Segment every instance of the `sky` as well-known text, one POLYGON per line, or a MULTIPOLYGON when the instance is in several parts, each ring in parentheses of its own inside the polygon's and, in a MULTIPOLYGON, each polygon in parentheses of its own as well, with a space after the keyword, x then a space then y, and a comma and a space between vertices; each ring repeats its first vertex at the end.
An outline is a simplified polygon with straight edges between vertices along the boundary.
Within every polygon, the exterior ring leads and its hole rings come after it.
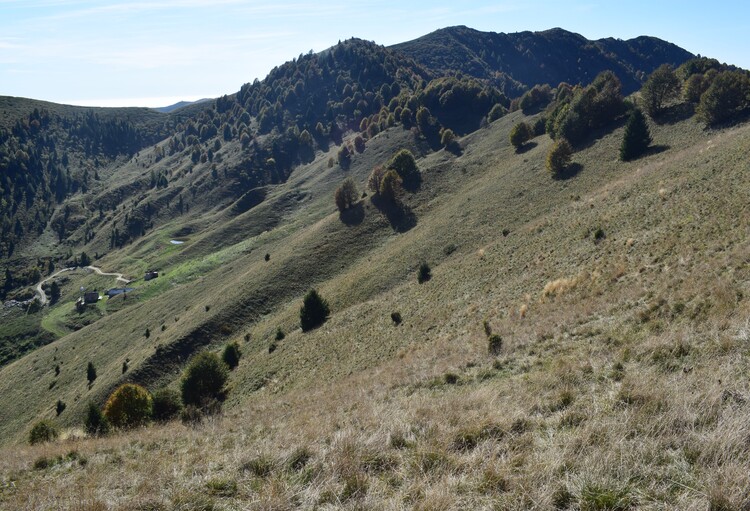
POLYGON ((275 66, 310 51, 318 52, 354 36, 387 45, 410 40, 446 26, 465 25, 482 31, 505 32, 534 31, 560 27, 593 39, 608 37, 627 39, 645 34, 667 40, 690 51, 750 69, 750 34, 747 29, 750 16, 750 1, 645 0, 615 2, 566 0, 424 1, 357 0, 341 1, 279 0, 262 2, 235 0, 102 0, 0 0, 0 95, 28 97, 61 103, 92 106, 167 106, 183 99, 188 101, 234 93, 245 83, 262 78, 275 66))

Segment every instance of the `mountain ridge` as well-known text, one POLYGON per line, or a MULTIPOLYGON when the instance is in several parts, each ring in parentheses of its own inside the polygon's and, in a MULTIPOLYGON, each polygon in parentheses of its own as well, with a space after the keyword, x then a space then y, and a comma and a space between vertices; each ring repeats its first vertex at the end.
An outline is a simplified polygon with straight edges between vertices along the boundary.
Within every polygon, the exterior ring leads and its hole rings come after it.
POLYGON ((625 41, 611 38, 588 40, 584 36, 559 28, 554 28, 537 32, 526 31, 515 33, 482 32, 465 26, 456 26, 440 29, 424 36, 391 47, 408 55, 427 67, 439 71, 458 70, 493 82, 510 95, 519 95, 534 85, 547 83, 553 87, 562 82, 589 83, 601 69, 612 69, 622 81, 624 92, 629 93, 639 88, 646 76, 662 63, 669 63, 676 67, 695 55, 673 44, 654 37, 642 36, 625 41), (527 68, 518 64, 522 58, 527 59, 527 68), (574 47, 583 52, 574 59, 574 47), (643 52, 648 52, 657 58, 651 57, 643 52), (546 65, 537 70, 542 63, 546 65))

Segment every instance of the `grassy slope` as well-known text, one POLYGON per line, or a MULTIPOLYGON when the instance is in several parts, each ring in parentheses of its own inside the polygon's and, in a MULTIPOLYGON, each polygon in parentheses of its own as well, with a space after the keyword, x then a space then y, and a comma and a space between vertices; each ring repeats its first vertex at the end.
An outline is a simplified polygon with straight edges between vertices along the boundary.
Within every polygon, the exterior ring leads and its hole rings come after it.
MULTIPOLYGON (((138 509, 137 505, 177 507, 188 502, 263 509, 312 508, 316 504, 378 509, 547 508, 566 499, 583 509, 610 509, 619 503, 647 509, 696 509, 725 502, 733 510, 746 498, 748 453, 745 445, 747 388, 748 205, 745 155, 750 147, 750 125, 706 134, 691 121, 655 128, 655 143, 667 149, 626 165, 615 161, 621 129, 575 156, 582 170, 570 180, 552 181, 542 166, 549 141, 541 136, 527 153, 515 154, 506 141, 516 113, 463 140, 466 150, 459 159, 440 151, 420 161, 426 179, 419 193, 407 199, 419 221, 406 233, 396 233, 367 200, 361 225, 344 226, 332 211, 330 195, 342 176, 340 169, 325 169, 325 158, 296 173, 288 185, 275 190, 269 203, 281 204, 292 189, 306 191, 274 229, 224 251, 224 265, 97 322, 0 370, 0 395, 13 396, 2 408, 3 436, 21 442, 32 419, 50 415, 56 398, 70 405, 59 421, 75 425, 88 397, 102 398, 120 377, 120 366, 127 355, 136 374, 148 379, 155 345, 204 336, 199 342, 249 337, 241 365, 232 376, 226 417, 193 431, 177 424, 104 440, 76 440, 42 448, 7 447, 1 471, 16 486, 0 495, 10 506, 36 508, 79 497, 111 509, 138 509), (299 298, 313 283, 332 304, 334 315, 322 328, 304 335, 297 329, 299 298), (75 450, 89 460, 84 466, 74 460, 43 471, 30 470, 33 459, 75 450), (487 356, 483 320, 503 337, 503 352, 497 359, 487 356), (310 450, 311 462, 299 473, 284 464, 298 446, 310 450), (431 261, 434 278, 421 286, 415 280, 419 260, 431 261), (86 360, 95 360, 100 376, 91 391, 85 389, 86 360), (55 390, 48 391, 55 355, 65 362, 55 390), (278 325, 289 333, 273 354, 267 348, 278 325), (269 475, 252 473, 259 459, 269 462, 269 475), (405 322, 396 328, 388 316, 397 309, 405 322), (445 384, 447 372, 458 377, 457 385, 445 384), (599 228, 606 236, 597 242, 592 234, 599 228), (150 325, 152 338, 143 338, 144 325, 150 325)), ((404 142, 394 130, 378 136, 351 171, 362 184, 370 167, 404 142)), ((170 266, 198 264, 180 250, 206 255, 217 238, 207 234, 203 248, 200 240, 163 256, 169 280, 170 266)), ((264 221, 261 209, 218 224, 230 239, 264 221)))

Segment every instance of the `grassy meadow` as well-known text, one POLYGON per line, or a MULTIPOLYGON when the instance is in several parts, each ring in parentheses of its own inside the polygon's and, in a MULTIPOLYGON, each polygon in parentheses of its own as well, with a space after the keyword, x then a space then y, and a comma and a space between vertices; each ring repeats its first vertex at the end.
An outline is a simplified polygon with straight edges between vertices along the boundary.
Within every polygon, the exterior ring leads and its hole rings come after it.
MULTIPOLYGON (((461 139, 462 154, 424 151, 409 131, 394 127, 375 136, 347 171, 328 163, 330 152, 297 169, 286 183, 270 188, 263 204, 235 216, 221 202, 208 214, 188 213, 164 223, 122 250, 109 252, 93 264, 140 279, 149 267, 163 273, 151 282, 136 281, 127 300, 100 302, 97 320, 77 329, 70 299, 77 286, 114 287, 114 278, 70 273, 60 303, 46 310, 41 326, 59 338, 0 369, 0 509, 151 510, 421 509, 742 510, 750 503, 749 403, 750 293, 749 124, 707 132, 691 119, 651 126, 654 140, 650 154, 627 164, 617 160, 623 127, 599 135, 573 156, 574 174, 553 180, 544 165, 550 137, 538 136, 520 154, 508 143, 510 128, 525 117, 517 111, 461 139), (223 413, 192 427, 176 422, 90 439, 81 430, 87 403, 100 403, 123 381, 135 381, 152 390, 176 383, 187 356, 201 349, 218 350, 229 341, 239 341, 244 355, 229 380, 223 413), (364 192, 369 171, 404 146, 415 152, 423 181, 417 192, 404 195, 412 220, 396 223, 364 196, 353 218, 341 218, 333 202, 334 189, 349 175, 364 192), (331 303, 332 317, 318 329, 303 333, 298 326, 302 296, 313 286, 331 303), (58 422, 64 433, 55 443, 27 446, 29 425, 44 417, 58 422), (429 263, 433 277, 420 285, 416 271, 423 260, 429 263), (84 371, 91 360, 99 376, 89 389, 84 371), (502 338, 500 351, 488 353, 489 334, 502 338), (54 408, 58 398, 68 405, 58 418, 54 408), (275 342, 277 328, 287 335, 275 342)), ((185 175, 182 186, 209 174, 207 168, 185 175)), ((231 165, 234 147, 227 143, 225 161, 231 165)), ((103 229, 91 245, 106 242, 103 229)))

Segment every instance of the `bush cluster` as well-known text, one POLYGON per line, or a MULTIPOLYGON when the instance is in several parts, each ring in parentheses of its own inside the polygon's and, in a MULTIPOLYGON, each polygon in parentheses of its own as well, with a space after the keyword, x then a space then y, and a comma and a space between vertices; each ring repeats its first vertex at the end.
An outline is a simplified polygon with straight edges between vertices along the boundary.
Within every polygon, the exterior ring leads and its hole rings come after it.
POLYGON ((48 420, 41 420, 33 425, 33 426, 29 433, 29 444, 34 445, 40 443, 50 442, 56 440, 59 435, 59 431, 56 425, 52 422, 48 420))

